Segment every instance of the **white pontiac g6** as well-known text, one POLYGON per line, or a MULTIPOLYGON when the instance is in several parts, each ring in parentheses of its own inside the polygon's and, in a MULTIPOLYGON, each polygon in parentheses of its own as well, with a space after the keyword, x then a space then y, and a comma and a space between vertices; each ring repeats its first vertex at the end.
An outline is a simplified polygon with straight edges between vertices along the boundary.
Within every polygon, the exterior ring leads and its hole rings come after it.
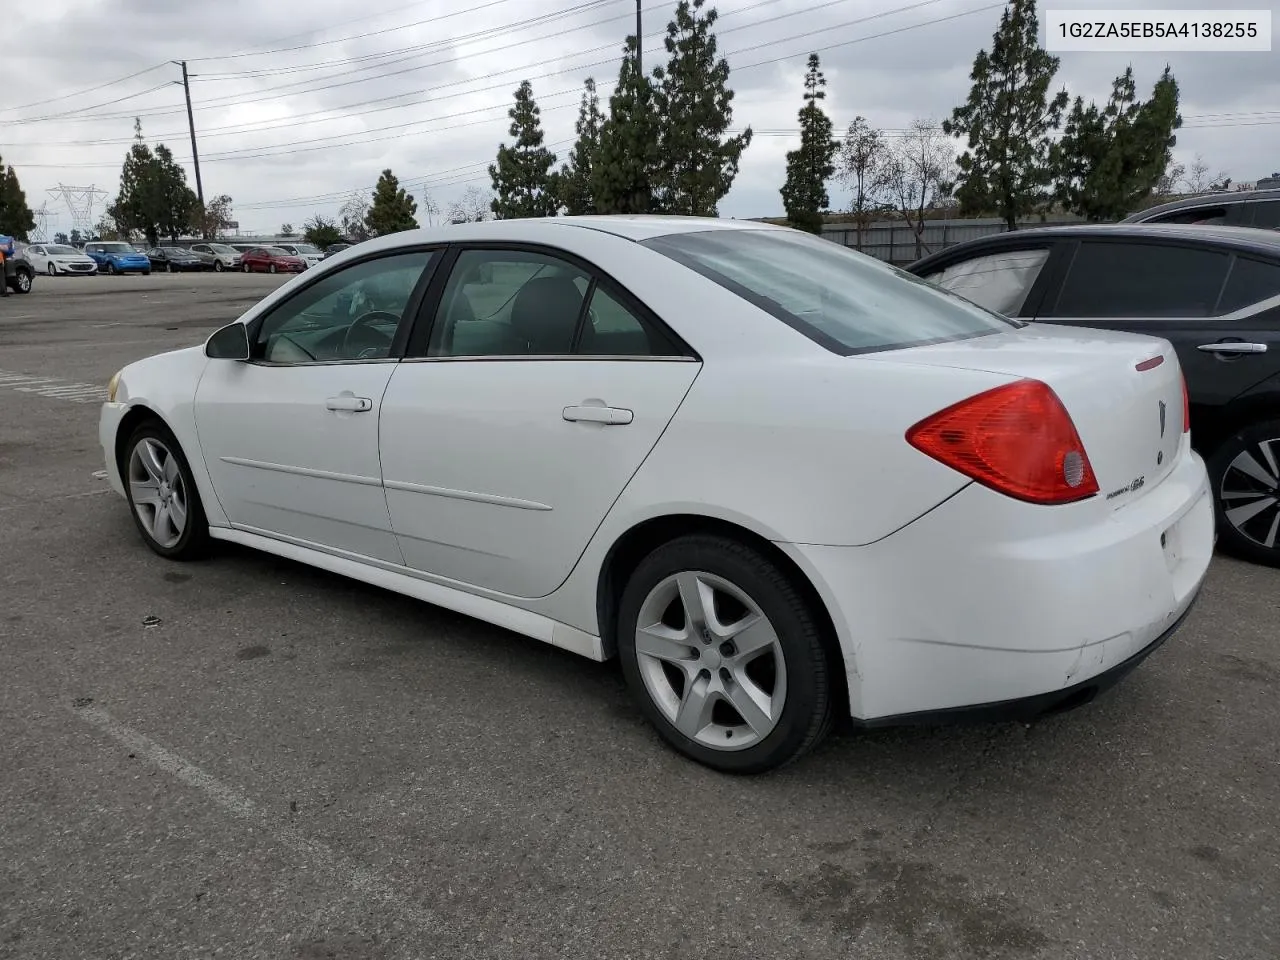
POLYGON ((1188 443, 1185 384, 1172 346, 1161 339, 1011 321, 863 255, 806 234, 762 224, 690 218, 580 217, 451 225, 366 241, 297 276, 201 345, 139 360, 113 376, 99 426, 108 474, 151 549, 177 561, 200 555, 212 538, 251 546, 450 608, 600 661, 616 656, 641 709, 664 739, 692 758, 727 772, 765 772, 810 751, 842 711, 864 726, 932 721, 962 714, 1028 718, 1083 703, 1127 673, 1177 628, 1196 597, 1212 557, 1215 521, 1203 464, 1188 443))

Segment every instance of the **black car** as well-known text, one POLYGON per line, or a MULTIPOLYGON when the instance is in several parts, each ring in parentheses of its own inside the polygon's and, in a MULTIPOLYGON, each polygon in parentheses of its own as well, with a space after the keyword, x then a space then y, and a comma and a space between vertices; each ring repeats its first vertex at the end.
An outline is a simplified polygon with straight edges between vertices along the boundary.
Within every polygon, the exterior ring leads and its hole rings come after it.
POLYGON ((150 261, 153 269, 167 272, 186 271, 202 271, 212 269, 211 265, 199 256, 184 248, 169 246, 152 248, 144 252, 150 261))
POLYGON ((351 244, 342 242, 326 246, 323 252, 323 259, 327 259, 345 250, 350 248, 351 244))
POLYGON ((15 256, 6 259, 4 266, 4 282, 9 289, 19 294, 26 294, 30 292, 33 286, 35 271, 33 265, 24 255, 25 247, 20 245, 16 250, 15 256))
POLYGON ((1240 227, 1155 224, 1110 224, 1038 228, 1005 233, 957 245, 919 260, 908 271, 997 312, 1023 320, 1142 333, 1166 339, 1175 347, 1190 395, 1192 445, 1207 461, 1218 510, 1219 543, 1232 553, 1257 562, 1280 567, 1280 232, 1240 227))
POLYGON ((1280 230, 1280 189, 1261 189, 1231 193, 1216 193, 1187 198, 1158 205, 1131 215, 1121 222, 1127 223, 1159 223, 1248 226, 1280 230))

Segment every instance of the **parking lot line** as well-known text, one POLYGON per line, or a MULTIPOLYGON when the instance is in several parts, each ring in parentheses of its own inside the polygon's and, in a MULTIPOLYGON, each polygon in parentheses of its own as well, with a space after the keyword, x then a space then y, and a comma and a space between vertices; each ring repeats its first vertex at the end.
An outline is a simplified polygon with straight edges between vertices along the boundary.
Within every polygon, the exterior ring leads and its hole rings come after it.
POLYGON ((323 843, 307 837, 290 825, 282 822, 248 798, 147 736, 118 721, 103 709, 90 705, 69 707, 76 716, 98 728, 129 750, 132 754, 203 794, 226 812, 263 830, 276 841, 300 854, 336 879, 370 900, 376 901, 395 911, 401 919, 421 928, 425 932, 440 932, 443 928, 441 922, 428 911, 399 894, 396 888, 371 870, 342 855, 323 843))
POLYGON ((80 382, 73 382, 54 377, 45 377, 20 373, 12 371, 0 370, 0 387, 6 387, 22 392, 80 403, 100 403, 106 400, 106 389, 104 385, 80 382))

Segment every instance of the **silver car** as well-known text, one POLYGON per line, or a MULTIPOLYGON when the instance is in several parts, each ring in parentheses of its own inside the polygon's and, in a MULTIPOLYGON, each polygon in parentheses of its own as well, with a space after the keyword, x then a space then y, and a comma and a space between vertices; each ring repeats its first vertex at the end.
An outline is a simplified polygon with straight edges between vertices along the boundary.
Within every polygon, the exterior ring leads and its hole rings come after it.
POLYGON ((230 270, 239 270, 241 263, 241 252, 227 244, 214 242, 195 243, 189 248, 191 252, 206 263, 211 264, 216 273, 230 270))

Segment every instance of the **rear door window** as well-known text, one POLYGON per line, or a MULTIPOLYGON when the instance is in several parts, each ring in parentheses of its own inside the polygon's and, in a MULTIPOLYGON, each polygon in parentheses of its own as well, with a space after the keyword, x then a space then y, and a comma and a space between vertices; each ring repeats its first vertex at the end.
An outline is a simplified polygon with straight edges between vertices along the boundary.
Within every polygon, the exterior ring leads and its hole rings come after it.
POLYGON ((1042 312, 1043 317, 1085 318, 1128 317, 1206 317, 1213 313, 1226 278, 1231 255, 1216 250, 1138 242, 1092 241, 1082 241, 1071 262, 1056 302, 1052 308, 1042 312))
POLYGON ((1280 229, 1280 200, 1271 200, 1253 204, 1254 210, 1252 226, 1267 229, 1280 229))
POLYGON ((1048 248, 1036 249, 1010 250, 957 262, 925 277, 928 281, 974 302, 990 310, 1009 316, 1018 316, 1032 287, 1042 271, 1050 252, 1048 248))
POLYGON ((1280 265, 1244 257, 1237 257, 1229 276, 1217 312, 1221 314, 1234 312, 1280 295, 1280 265))

